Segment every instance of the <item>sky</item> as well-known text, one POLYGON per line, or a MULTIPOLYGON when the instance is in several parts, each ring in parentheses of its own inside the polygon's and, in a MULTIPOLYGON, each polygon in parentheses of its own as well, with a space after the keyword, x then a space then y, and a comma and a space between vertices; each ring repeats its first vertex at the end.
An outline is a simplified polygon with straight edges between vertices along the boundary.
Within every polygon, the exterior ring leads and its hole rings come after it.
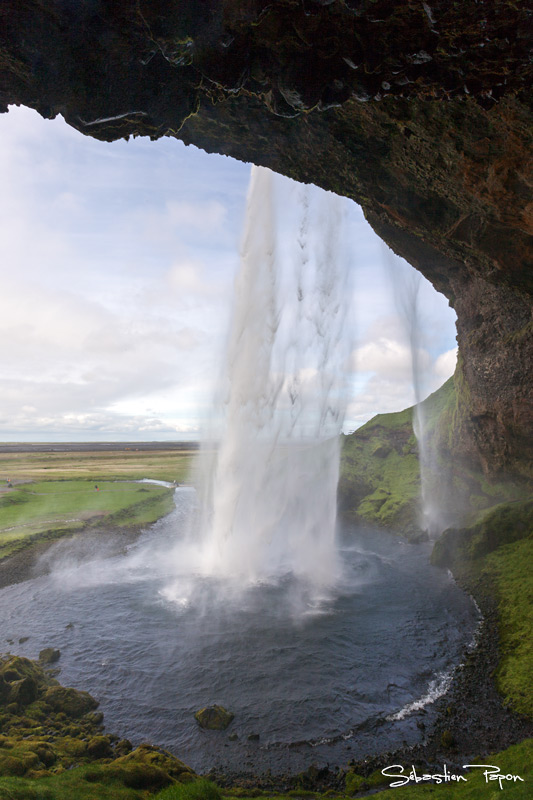
MULTIPOLYGON (((153 441, 198 439, 205 433, 228 334, 251 166, 226 157, 209 154, 168 137, 155 142, 140 138, 106 144, 81 135, 59 118, 46 121, 30 109, 13 107, 0 117, 0 233, 2 244, 0 290, 0 441, 153 441)), ((346 339, 350 346, 345 365, 348 392, 344 432, 350 432, 378 413, 400 410, 414 403, 412 344, 420 368, 422 397, 435 390, 453 373, 456 357, 455 316, 444 297, 404 261, 396 257, 373 232, 356 203, 344 199, 343 253, 349 275, 346 339)), ((290 205, 298 195, 287 178, 275 177, 278 220, 291 219, 290 205)), ((291 250, 296 233, 281 221, 278 232, 280 249, 291 250)))

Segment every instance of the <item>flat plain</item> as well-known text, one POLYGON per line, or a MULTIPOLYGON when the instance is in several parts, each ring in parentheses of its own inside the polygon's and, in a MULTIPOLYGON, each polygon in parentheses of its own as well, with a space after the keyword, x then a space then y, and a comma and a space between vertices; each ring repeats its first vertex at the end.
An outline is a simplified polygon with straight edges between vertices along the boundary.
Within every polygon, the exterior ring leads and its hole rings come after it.
POLYGON ((138 484, 143 479, 159 480, 174 484, 186 482, 190 477, 196 450, 195 445, 171 445, 155 443, 151 446, 144 443, 140 445, 20 445, 0 445, 0 561, 38 541, 51 540, 94 527, 132 528, 150 524, 173 509, 173 489, 148 483, 138 484))

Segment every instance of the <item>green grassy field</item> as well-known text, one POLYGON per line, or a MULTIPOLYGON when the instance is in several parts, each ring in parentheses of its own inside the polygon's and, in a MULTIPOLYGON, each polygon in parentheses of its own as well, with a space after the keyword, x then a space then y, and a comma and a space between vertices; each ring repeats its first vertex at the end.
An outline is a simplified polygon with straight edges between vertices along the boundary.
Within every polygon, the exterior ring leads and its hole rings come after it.
POLYGON ((140 485, 133 482, 145 478, 181 483, 194 479, 195 449, 186 450, 158 449, 151 450, 129 449, 58 452, 16 452, 0 453, 0 559, 10 556, 38 540, 58 538, 95 525, 134 526, 150 524, 171 511, 173 507, 172 490, 149 484, 140 485))
POLYGON ((24 483, 0 490, 0 559, 7 557, 38 540, 53 539, 93 526, 103 524, 116 527, 147 525, 173 510, 173 490, 160 486, 130 482, 99 481, 97 485, 93 481, 71 480, 24 483))

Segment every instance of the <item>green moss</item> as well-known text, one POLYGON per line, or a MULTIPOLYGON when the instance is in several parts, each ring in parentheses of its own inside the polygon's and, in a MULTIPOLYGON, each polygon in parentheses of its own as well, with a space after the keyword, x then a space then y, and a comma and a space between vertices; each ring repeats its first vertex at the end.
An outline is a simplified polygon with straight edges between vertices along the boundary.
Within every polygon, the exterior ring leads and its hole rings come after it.
POLYGON ((350 795, 375 789, 388 783, 389 779, 382 774, 380 770, 376 770, 368 776, 363 776, 355 772, 349 771, 346 775, 346 793, 350 795))
POLYGON ((89 693, 70 688, 59 686, 55 686, 48 689, 43 697, 43 701, 50 706, 52 710, 63 713, 67 717, 76 719, 91 711, 96 708, 98 704, 89 693))
POLYGON ((527 539, 504 546, 486 558, 485 573, 496 583, 499 600, 500 646, 501 657, 497 673, 498 688, 514 710, 533 717, 533 641, 530 634, 533 629, 533 572, 531 568, 533 561, 533 527, 527 539))
POLYGON ((491 553, 499 547, 523 539, 533 531, 533 500, 501 504, 478 515, 478 521, 466 528, 446 530, 435 544, 431 558, 433 565, 451 567, 466 562, 471 562, 491 553))
POLYGON ((339 484, 339 504, 341 512, 348 517, 391 528, 402 528, 404 533, 418 528, 420 481, 417 447, 412 428, 412 408, 397 413, 378 415, 351 435, 343 438, 341 457, 341 472, 339 484))

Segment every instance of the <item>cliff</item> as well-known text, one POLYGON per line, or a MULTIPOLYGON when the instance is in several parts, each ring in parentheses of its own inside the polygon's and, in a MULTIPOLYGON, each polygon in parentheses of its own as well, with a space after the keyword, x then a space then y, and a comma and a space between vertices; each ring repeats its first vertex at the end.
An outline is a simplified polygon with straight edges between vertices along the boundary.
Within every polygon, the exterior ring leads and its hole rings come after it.
POLYGON ((531 152, 532 108, 531 12, 526 3, 497 0, 430 1, 340 0, 97 0, 5 0, 0 10, 0 107, 25 103, 49 118, 59 114, 81 132, 107 141, 131 135, 174 136, 200 147, 270 167, 297 180, 311 182, 356 200, 379 235, 443 291, 457 311, 460 360, 456 377, 457 401, 453 455, 497 481, 502 475, 525 476, 531 472, 531 388, 525 366, 533 362, 531 241, 533 224, 531 152))
MULTIPOLYGON (((488 510, 503 504, 524 500, 529 495, 529 482, 514 475, 488 480, 480 465, 455 457, 456 443, 460 438, 460 428, 464 423, 461 401, 454 378, 450 378, 444 385, 421 404, 424 422, 425 462, 421 465, 419 445, 413 431, 414 407, 397 413, 379 414, 351 435, 343 437, 338 497, 340 514, 353 521, 384 527, 413 541, 427 537, 422 497, 421 467, 424 470, 424 492, 430 501, 432 520, 436 533, 452 527, 476 525, 488 510)), ((441 541, 450 543, 454 554, 457 536, 463 543, 463 535, 447 531, 441 541)), ((491 530, 497 535, 498 527, 495 523, 491 530)))

